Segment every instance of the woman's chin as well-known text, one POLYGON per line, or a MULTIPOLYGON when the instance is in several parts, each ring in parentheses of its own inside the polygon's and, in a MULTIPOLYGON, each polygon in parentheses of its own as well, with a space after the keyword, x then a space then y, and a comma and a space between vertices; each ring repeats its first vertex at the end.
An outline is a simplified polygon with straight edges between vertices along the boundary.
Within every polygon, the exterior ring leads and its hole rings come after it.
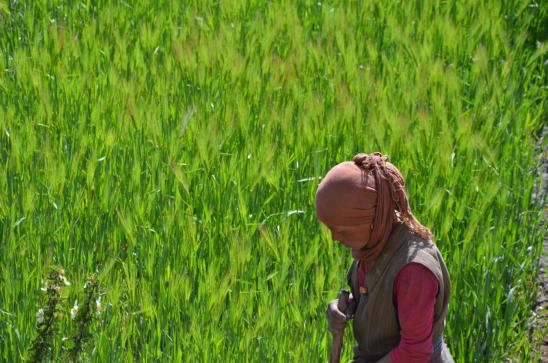
POLYGON ((351 249, 352 251, 352 255, 354 259, 359 259, 361 256, 361 248, 353 248, 351 249))

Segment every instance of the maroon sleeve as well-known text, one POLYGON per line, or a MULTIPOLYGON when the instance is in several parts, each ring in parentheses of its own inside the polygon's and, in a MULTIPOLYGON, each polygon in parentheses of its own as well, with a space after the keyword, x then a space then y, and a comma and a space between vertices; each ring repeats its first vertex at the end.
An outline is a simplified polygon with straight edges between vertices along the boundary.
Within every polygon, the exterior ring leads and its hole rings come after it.
POLYGON ((417 263, 410 263, 400 271, 394 283, 394 303, 396 307, 400 324, 400 331, 401 339, 399 345, 389 353, 393 363, 411 363, 428 362, 433 352, 432 339, 435 300, 439 289, 439 284, 434 274, 426 267, 417 263))

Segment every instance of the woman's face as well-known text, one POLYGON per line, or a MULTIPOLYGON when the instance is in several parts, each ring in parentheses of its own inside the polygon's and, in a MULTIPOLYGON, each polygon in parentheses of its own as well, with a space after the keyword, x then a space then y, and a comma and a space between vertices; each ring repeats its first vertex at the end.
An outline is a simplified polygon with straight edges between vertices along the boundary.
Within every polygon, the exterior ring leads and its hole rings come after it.
POLYGON ((347 247, 353 250, 359 250, 365 246, 369 241, 371 234, 372 228, 372 224, 368 223, 369 224, 364 224, 352 226, 328 226, 331 232, 333 240, 340 242, 347 247))

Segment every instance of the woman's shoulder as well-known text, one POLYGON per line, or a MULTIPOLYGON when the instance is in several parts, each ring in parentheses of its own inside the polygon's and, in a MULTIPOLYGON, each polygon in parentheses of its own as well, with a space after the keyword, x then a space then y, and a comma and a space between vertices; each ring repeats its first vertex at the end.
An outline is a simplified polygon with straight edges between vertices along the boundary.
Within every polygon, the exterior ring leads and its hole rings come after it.
POLYGON ((441 256, 437 247, 433 241, 424 238, 405 227, 405 231, 401 236, 402 239, 400 247, 394 257, 392 263, 394 268, 399 271, 405 266, 412 263, 417 263, 426 267, 430 270, 438 270, 440 266, 439 256, 441 256))
POLYGON ((430 239, 427 239, 411 230, 406 226, 402 224, 402 232, 400 235, 403 249, 414 251, 429 251, 437 253, 438 251, 436 244, 430 239))

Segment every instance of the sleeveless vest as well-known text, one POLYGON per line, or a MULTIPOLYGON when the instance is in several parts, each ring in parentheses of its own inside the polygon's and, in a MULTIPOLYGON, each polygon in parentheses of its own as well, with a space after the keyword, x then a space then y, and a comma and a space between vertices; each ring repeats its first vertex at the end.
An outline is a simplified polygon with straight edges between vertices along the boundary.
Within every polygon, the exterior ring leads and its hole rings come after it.
POLYGON ((400 328, 396 309, 393 303, 393 287, 395 279, 402 268, 409 263, 420 263, 431 271, 437 279, 439 284, 439 290, 435 303, 432 341, 434 349, 430 362, 441 363, 454 362, 442 339, 450 293, 450 281, 449 274, 441 254, 434 244, 413 233, 403 223, 397 223, 392 230, 385 248, 371 269, 366 275, 365 286, 367 293, 359 294, 357 263, 356 259, 352 264, 348 272, 347 278, 353 295, 358 300, 353 320, 353 332, 358 345, 354 347, 354 363, 365 363, 377 361, 397 347, 400 341, 400 328))

